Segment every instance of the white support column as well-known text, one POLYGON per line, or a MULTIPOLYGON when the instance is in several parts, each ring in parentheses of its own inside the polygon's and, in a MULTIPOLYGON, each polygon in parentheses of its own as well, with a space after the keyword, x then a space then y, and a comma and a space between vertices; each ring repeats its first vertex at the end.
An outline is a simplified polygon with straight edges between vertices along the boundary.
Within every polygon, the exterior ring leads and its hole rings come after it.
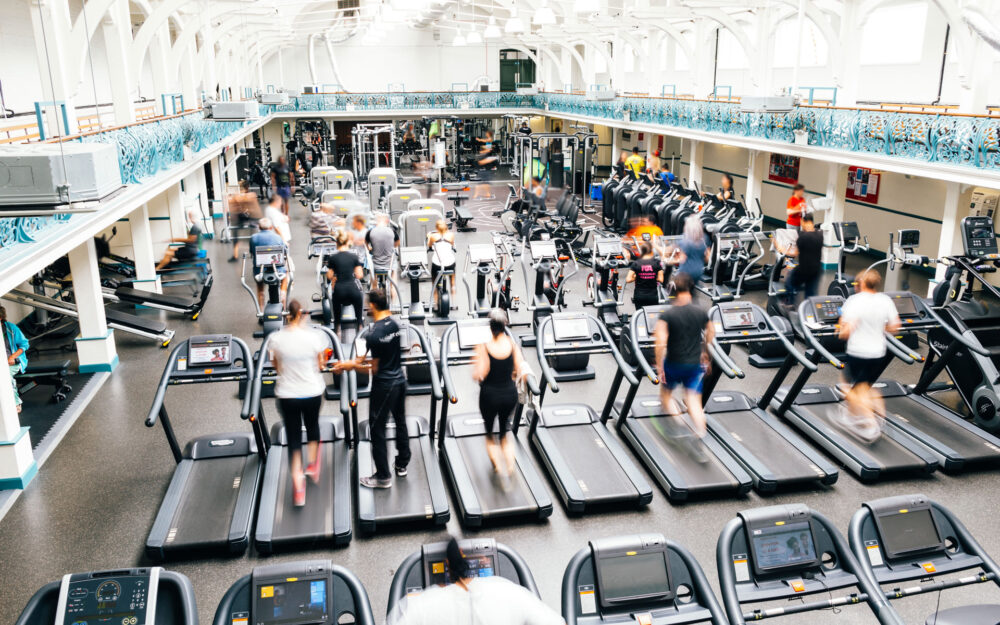
POLYGON ((154 249, 150 226, 148 205, 144 203, 129 215, 129 220, 136 271, 135 288, 158 293, 162 292, 160 279, 155 270, 158 257, 154 249))
POLYGON ((690 153, 689 178, 689 184, 693 185, 696 183, 700 186, 702 183, 703 152, 704 145, 701 141, 695 140, 689 140, 691 146, 690 153))
POLYGON ((127 0, 115 0, 114 4, 106 15, 102 22, 101 29, 109 66, 115 69, 110 72, 110 77, 115 123, 120 125, 135 122, 135 113, 131 98, 132 72, 134 68, 130 66, 129 49, 131 42, 131 26, 127 0))
MULTIPOLYGON (((939 244, 936 257, 941 258, 951 255, 961 248, 961 232, 959 226, 962 216, 959 212, 959 207, 961 195, 961 184, 949 181, 946 185, 946 192, 943 210, 939 244)), ((935 282, 929 285, 928 297, 936 282, 943 280, 947 266, 942 263, 936 265, 935 282)))
POLYGON ((171 237, 175 239, 182 238, 187 236, 187 223, 184 208, 184 203, 183 194, 179 183, 169 188, 164 194, 165 199, 168 209, 168 214, 170 219, 171 237))
POLYGON ((619 144, 620 129, 611 127, 612 142, 611 149, 611 161, 612 167, 618 160, 619 154, 621 150, 620 143, 619 144))
POLYGON ((0 490, 9 489, 24 489, 37 473, 37 465, 34 459, 27 427, 21 427, 13 393, 13 381, 7 366, 1 366, 0 371, 0 490))
MULTIPOLYGON (((38 74, 43 101, 61 101, 65 103, 69 127, 69 135, 78 131, 74 100, 76 93, 78 76, 75 70, 79 61, 75 55, 83 52, 70 50, 72 24, 67 0, 33 0, 29 8, 35 45, 35 55, 38 65, 38 74)), ((64 133, 61 111, 45 116, 48 137, 64 133)), ((48 107, 47 111, 52 111, 52 107, 48 107)))
POLYGON ((225 200, 224 176, 222 169, 222 157, 218 157, 210 160, 213 192, 209 204, 212 210, 213 216, 217 213, 221 215, 226 209, 225 200))
POLYGON ((964 65, 968 68, 968 84, 963 86, 960 93, 960 112, 971 114, 985 114, 991 85, 991 81, 995 81, 996 76, 992 74, 993 64, 990 59, 995 57, 989 48, 979 36, 973 36, 968 47, 971 51, 970 58, 975 60, 964 65))
POLYGON ((840 46, 838 52, 841 56, 841 75, 838 82, 837 105, 847 107, 856 106, 860 82, 860 41, 863 24, 856 24, 859 2, 845 2, 840 5, 841 16, 840 23, 840 46))
MULTIPOLYGON (((823 225, 844 220, 846 203, 847 179, 847 166, 835 163, 828 163, 828 174, 825 197, 831 200, 830 206, 823 218, 823 225)), ((839 252, 833 247, 825 247, 823 251, 823 265, 829 267, 836 267, 839 252)), ((825 228, 825 242, 831 246, 836 239, 832 231, 832 226, 825 228)))
POLYGON ((118 366, 118 358, 112 329, 107 326, 98 265, 95 247, 93 239, 89 240, 69 252, 68 256, 72 278, 75 302, 79 318, 80 335, 75 339, 77 348, 80 372, 112 371, 118 366))
POLYGON ((755 150, 749 150, 748 163, 748 169, 745 198, 747 210, 753 212, 757 211, 757 202, 762 196, 762 183, 766 173, 766 167, 767 161, 765 153, 755 150))

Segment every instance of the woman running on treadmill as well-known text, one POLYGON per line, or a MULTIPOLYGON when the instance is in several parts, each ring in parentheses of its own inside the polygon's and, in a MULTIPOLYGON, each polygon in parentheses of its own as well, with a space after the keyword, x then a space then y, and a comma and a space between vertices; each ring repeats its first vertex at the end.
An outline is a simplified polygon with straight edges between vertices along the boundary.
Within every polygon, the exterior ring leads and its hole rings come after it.
POLYGON ((451 583, 445 586, 436 586, 419 593, 408 596, 405 601, 394 609, 386 622, 392 625, 565 625, 563 618, 528 590, 500 575, 483 577, 473 576, 456 538, 451 538, 447 547, 447 569, 451 583))
POLYGON ((508 476, 512 475, 516 467, 514 448, 506 434, 509 430, 511 416, 518 402, 518 393, 515 381, 521 374, 523 361, 521 353, 514 342, 506 333, 508 319, 506 311, 495 307, 488 315, 491 339, 475 347, 473 378, 481 384, 479 407, 486 429, 486 449, 495 473, 500 473, 508 476))
MULTIPOLYGON (((428 233, 427 238, 427 246, 431 253, 431 275, 432 285, 436 286, 438 274, 442 271, 451 271, 450 280, 450 290, 453 299, 456 295, 455 280, 456 257, 455 248, 455 234, 449 230, 448 223, 442 219, 438 219, 435 225, 435 230, 428 233)), ((435 305, 437 302, 437 290, 435 287, 434 292, 435 305)))
POLYGON ((359 329, 363 323, 363 296, 359 285, 363 275, 362 265, 357 255, 351 248, 352 238, 345 232, 340 229, 335 236, 338 251, 327 262, 327 276, 330 281, 332 291, 331 302, 333 309, 335 331, 341 332, 342 307, 348 305, 353 306, 359 329))
POLYGON ((700 217, 696 215, 691 215, 685 220, 682 240, 677 243, 675 250, 667 250, 672 253, 676 251, 678 259, 676 274, 685 274, 690 277, 693 286, 697 286, 703 276, 710 251, 706 244, 704 232, 700 217))
POLYGON ((664 282, 665 267, 655 255, 655 250, 649 242, 641 241, 638 246, 639 256, 630 263, 625 283, 635 283, 633 298, 633 303, 637 311, 647 305, 655 305, 659 303, 658 286, 664 282))
POLYGON ((858 292, 847 299, 842 308, 840 320, 840 337, 846 340, 845 382, 851 386, 846 395, 846 410, 835 414, 835 423, 868 444, 878 440, 882 432, 881 420, 885 417, 885 406, 881 393, 873 389, 887 351, 886 331, 895 333, 901 325, 895 305, 887 295, 880 293, 881 277, 876 271, 866 270, 856 277, 858 292))
POLYGON ((278 376, 275 392, 278 408, 284 423, 288 441, 290 468, 293 485, 293 504, 298 507, 305 506, 307 478, 318 484, 320 475, 320 440, 319 417, 323 394, 327 388, 322 373, 327 359, 325 346, 329 343, 322 334, 308 325, 308 316, 299 301, 293 299, 288 306, 288 323, 270 338, 269 347, 270 355, 278 376), (302 441, 301 432, 304 426, 306 431, 308 464, 303 471, 302 441))

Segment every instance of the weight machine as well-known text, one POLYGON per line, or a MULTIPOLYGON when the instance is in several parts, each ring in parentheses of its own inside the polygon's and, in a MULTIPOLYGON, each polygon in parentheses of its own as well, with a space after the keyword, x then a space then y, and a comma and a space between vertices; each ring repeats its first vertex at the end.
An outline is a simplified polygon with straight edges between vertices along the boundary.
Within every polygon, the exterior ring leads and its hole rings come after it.
POLYGON ((580 146, 580 137, 563 133, 540 133, 531 135, 518 135, 516 144, 515 165, 521 187, 526 188, 531 178, 537 175, 543 179, 547 178, 549 187, 560 187, 567 186, 565 167, 566 162, 570 162, 570 182, 576 178, 576 153, 580 146), (535 162, 541 164, 541 170, 536 170, 535 162))
POLYGON ((351 130, 354 177, 360 183, 367 182, 369 171, 383 166, 380 157, 385 154, 388 162, 384 165, 395 171, 396 165, 396 159, 394 126, 390 123, 359 123, 351 130))

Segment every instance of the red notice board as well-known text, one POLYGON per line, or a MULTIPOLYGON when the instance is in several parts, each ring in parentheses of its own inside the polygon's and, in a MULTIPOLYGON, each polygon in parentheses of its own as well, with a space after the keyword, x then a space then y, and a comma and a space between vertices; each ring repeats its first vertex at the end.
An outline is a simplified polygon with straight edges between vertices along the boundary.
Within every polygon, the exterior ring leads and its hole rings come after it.
POLYGON ((792 185, 798 183, 800 161, 799 157, 776 154, 771 154, 768 175, 769 180, 780 182, 792 185))
POLYGON ((881 171, 853 166, 849 167, 846 194, 846 198, 869 203, 878 204, 881 171))

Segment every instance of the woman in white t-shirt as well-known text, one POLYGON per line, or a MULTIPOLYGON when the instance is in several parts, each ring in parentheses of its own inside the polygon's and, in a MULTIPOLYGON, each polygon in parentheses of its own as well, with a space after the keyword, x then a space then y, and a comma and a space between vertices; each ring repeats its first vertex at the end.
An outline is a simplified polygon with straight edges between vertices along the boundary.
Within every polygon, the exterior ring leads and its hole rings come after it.
POLYGON ((389 625, 565 625, 564 619, 527 589, 500 576, 482 577, 471 577, 457 540, 453 538, 449 541, 447 550, 448 572, 453 583, 445 586, 429 588, 418 594, 409 597, 392 611, 387 621, 389 625))
POLYGON ((294 506, 303 506, 305 502, 307 477, 319 484, 321 462, 319 454, 320 444, 319 416, 322 400, 326 387, 322 372, 327 360, 326 347, 329 342, 326 336, 307 324, 309 315, 297 300, 292 300, 288 305, 289 321, 284 328, 270 337, 269 350, 278 378, 275 390, 277 405, 285 426, 293 487, 294 506), (302 430, 304 425, 306 431, 308 464, 303 471, 302 443, 302 430))
POLYGON ((847 414, 840 414, 836 420, 838 424, 867 443, 875 442, 880 436, 882 431, 880 419, 885 417, 885 405, 881 394, 872 388, 883 370, 887 347, 885 332, 894 332, 900 328, 900 320, 894 303, 886 294, 880 293, 881 277, 876 271, 866 270, 856 277, 858 292, 847 299, 842 308, 840 320, 840 338, 846 339, 845 380, 850 387, 846 394, 847 414))

